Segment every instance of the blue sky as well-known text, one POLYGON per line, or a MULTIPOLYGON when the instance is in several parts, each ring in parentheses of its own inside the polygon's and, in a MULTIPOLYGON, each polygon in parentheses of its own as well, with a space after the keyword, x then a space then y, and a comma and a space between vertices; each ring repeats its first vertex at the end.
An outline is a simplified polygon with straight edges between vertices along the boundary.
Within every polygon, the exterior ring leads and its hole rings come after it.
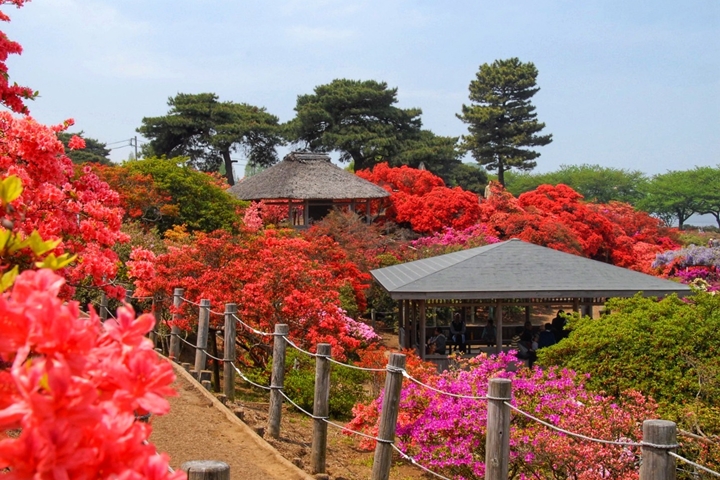
MULTIPOLYGON (((538 67, 540 92, 533 99, 540 120, 554 137, 553 143, 540 149, 537 172, 555 171, 561 164, 592 164, 643 171, 652 174, 720 163, 720 3, 716 0, 655 1, 569 0, 506 1, 302 0, 251 2, 236 0, 33 0, 20 10, 4 7, 13 20, 2 27, 9 37, 23 44, 24 53, 9 60, 11 80, 40 91, 40 97, 29 105, 33 116, 43 123, 58 123, 69 117, 76 119, 76 130, 109 143, 132 138, 143 117, 165 114, 167 98, 182 93, 215 92, 222 99, 262 106, 285 122, 293 117, 296 97, 337 78, 384 81, 398 89, 399 107, 421 107, 423 125, 438 134, 457 136, 466 133, 465 125, 454 116, 467 101, 468 86, 481 64, 515 56, 538 67)), ((129 147, 113 151, 116 161, 128 157, 129 147)))

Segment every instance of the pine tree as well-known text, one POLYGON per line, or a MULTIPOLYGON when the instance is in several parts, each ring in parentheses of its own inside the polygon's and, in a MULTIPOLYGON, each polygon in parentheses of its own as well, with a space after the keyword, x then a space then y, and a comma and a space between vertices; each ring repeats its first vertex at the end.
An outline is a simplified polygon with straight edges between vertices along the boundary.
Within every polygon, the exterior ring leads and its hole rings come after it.
POLYGON ((536 165, 535 159, 541 154, 527 147, 542 146, 551 143, 552 135, 537 135, 546 125, 537 121, 535 109, 530 100, 539 89, 536 85, 537 70, 533 63, 523 63, 517 57, 481 65, 476 77, 469 85, 471 105, 462 105, 462 114, 457 115, 462 121, 468 124, 469 135, 463 137, 463 147, 472 154, 475 159, 489 170, 497 170, 499 182, 504 185, 504 172, 509 169, 532 170, 536 165))

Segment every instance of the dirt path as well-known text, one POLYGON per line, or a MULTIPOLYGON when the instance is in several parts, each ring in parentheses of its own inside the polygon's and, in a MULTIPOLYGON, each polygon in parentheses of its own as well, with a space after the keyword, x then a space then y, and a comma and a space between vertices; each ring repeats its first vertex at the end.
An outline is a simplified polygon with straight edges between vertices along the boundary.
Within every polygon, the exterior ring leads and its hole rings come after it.
POLYGON ((160 451, 170 454, 172 468, 179 469, 183 462, 193 460, 220 460, 230 465, 231 479, 244 480, 308 480, 313 478, 293 465, 242 422, 208 392, 203 389, 188 373, 175 364, 175 369, 177 376, 175 387, 179 395, 170 399, 171 409, 169 415, 152 419, 153 431, 150 439, 160 451))

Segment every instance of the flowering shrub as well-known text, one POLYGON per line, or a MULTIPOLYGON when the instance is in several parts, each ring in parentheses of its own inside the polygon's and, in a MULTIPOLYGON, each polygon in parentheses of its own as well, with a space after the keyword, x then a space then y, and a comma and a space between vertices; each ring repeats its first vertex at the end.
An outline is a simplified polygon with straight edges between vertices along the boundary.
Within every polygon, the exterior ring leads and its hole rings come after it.
POLYGON ((184 473, 168 474, 168 456, 157 454, 153 445, 145 443, 151 432, 150 424, 135 422, 135 413, 165 414, 170 407, 165 397, 173 393, 170 386, 174 379, 171 365, 158 357, 149 341, 143 337, 154 325, 154 318, 148 314, 135 318, 131 308, 119 308, 116 319, 101 324, 94 311, 87 317, 80 316, 77 302, 64 303, 57 297, 64 280, 48 270, 25 271, 18 276, 11 293, 0 296, 0 322, 3 334, 0 338, 0 360, 12 364, 9 369, 0 370, 0 430, 20 429, 19 437, 0 440, 0 468, 10 468, 8 478, 58 478, 81 479, 108 478, 129 479, 185 479, 184 473))
MULTIPOLYGON (((246 323, 261 331, 272 332, 277 323, 289 324, 291 338, 307 348, 313 348, 319 342, 331 343, 335 358, 345 358, 346 353, 359 347, 360 341, 349 334, 348 327, 340 310, 339 291, 346 284, 351 285, 357 304, 364 309, 365 303, 364 291, 370 276, 361 272, 347 258, 337 244, 327 237, 319 237, 313 243, 298 237, 295 231, 266 229, 252 236, 234 236, 222 230, 208 234, 198 233, 184 245, 169 246, 167 254, 157 255, 140 248, 134 249, 128 266, 130 275, 136 278, 136 294, 141 296, 158 294, 170 297, 175 286, 185 288, 185 298, 197 301, 202 298, 208 299, 214 307, 228 303, 237 303, 239 317, 246 323)), ((239 353, 241 360, 263 367, 271 350, 269 337, 260 339, 243 328, 238 330, 239 353)), ((188 305, 177 324, 181 329, 192 329, 195 325, 198 312, 188 305)))
POLYGON ((480 222, 487 224, 493 234, 502 240, 518 238, 528 242, 651 274, 651 264, 655 254, 680 246, 675 240, 677 230, 663 227, 660 221, 643 212, 635 211, 632 206, 618 202, 599 204, 583 201, 582 196, 566 185, 541 185, 536 190, 525 193, 516 198, 496 183, 491 183, 492 195, 480 204, 480 222))
MULTIPOLYGON (((482 355, 470 360, 459 369, 428 376, 423 381, 440 390, 467 396, 485 396, 490 378, 508 378, 513 380, 513 404, 518 408, 562 428, 597 438, 616 440, 640 441, 642 420, 653 417, 656 406, 636 392, 627 392, 622 399, 592 394, 585 389, 584 378, 569 370, 520 368, 517 372, 508 371, 508 366, 518 360, 513 354, 503 354, 496 356, 482 355)), ((486 401, 451 397, 433 391, 413 382, 408 382, 403 385, 397 431, 398 446, 416 459, 421 464, 445 476, 458 479, 483 478, 485 470, 486 401)), ((593 480, 637 478, 637 449, 580 441, 553 431, 524 416, 513 414, 510 435, 510 479, 544 478, 593 480)), ((373 422, 382 402, 381 398, 370 404, 355 407, 356 419, 350 424, 355 428, 364 427, 371 432, 375 426, 373 422), (371 421, 357 421, 359 416, 371 421)))
POLYGON ((427 170, 419 170, 406 166, 392 168, 386 163, 377 164, 372 170, 359 170, 357 175, 382 187, 391 193, 390 205, 385 214, 387 219, 399 223, 408 223, 414 231, 421 233, 437 232, 448 226, 457 229, 464 229, 476 223, 479 215, 478 197, 475 193, 466 191, 459 187, 451 188, 446 187, 443 180, 427 170))
POLYGON ((714 248, 693 245, 677 250, 672 250, 657 254, 652 266, 658 270, 662 276, 679 278, 684 283, 691 283, 697 279, 703 280, 708 283, 708 290, 715 291, 720 289, 720 248, 714 248))
POLYGON ((349 335, 361 341, 364 346, 366 346, 374 342, 378 342, 382 340, 382 337, 376 333, 372 327, 361 321, 357 321, 346 315, 343 315, 345 324, 346 324, 349 335))

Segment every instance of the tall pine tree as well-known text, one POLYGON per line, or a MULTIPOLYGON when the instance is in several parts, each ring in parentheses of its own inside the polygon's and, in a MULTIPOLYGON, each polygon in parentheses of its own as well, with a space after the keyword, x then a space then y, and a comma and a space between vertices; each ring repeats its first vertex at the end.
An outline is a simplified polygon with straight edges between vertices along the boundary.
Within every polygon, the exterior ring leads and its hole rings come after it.
POLYGON ((463 136, 463 145, 482 166, 491 171, 497 170, 499 183, 505 185, 504 172, 509 169, 530 170, 537 166, 534 160, 541 154, 527 147, 548 145, 552 140, 552 135, 537 135, 546 125, 536 119, 535 107, 529 101, 539 89, 535 84, 538 72, 533 63, 523 63, 517 57, 505 60, 497 60, 490 64, 483 64, 469 87, 472 105, 462 105, 462 114, 457 115, 462 121, 468 124, 469 135, 463 136))

